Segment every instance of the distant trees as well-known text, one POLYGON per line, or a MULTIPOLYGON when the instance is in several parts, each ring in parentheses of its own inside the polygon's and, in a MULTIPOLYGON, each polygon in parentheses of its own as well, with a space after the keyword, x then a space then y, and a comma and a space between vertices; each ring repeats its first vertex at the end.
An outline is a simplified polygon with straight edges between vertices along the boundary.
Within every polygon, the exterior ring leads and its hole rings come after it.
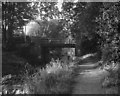
POLYGON ((9 43, 9 44, 13 43, 12 38, 15 30, 17 30, 17 29, 22 27, 22 26, 27 22, 23 20, 26 19, 30 19, 28 20, 34 19, 34 18, 36 14, 37 10, 34 9, 34 7, 35 6, 31 7, 31 3, 27 2, 22 3, 24 2, 3 2, 2 5, 2 27, 3 31, 2 29, 3 39, 3 44, 6 43, 4 44, 9 43))
MULTIPOLYGON (((66 22, 67 22, 66 25, 67 27, 70 31, 72 35, 75 39, 77 46, 77 48, 85 52, 81 52, 81 56, 82 54, 83 53, 87 53, 84 51, 86 51, 82 45, 82 42, 84 46, 84 41, 86 41, 86 40, 91 42, 95 42, 94 43, 93 47, 99 48, 98 49, 100 48, 95 46, 98 46, 98 42, 101 37, 95 32, 97 27, 97 23, 95 21, 96 17, 99 16, 99 11, 102 5, 102 3, 98 3, 86 2, 64 2, 63 4, 63 8, 66 19, 67 17, 66 22), (96 37, 96 41, 95 39, 96 37)), ((87 46, 88 50, 90 49, 89 45, 87 46)), ((88 51, 91 52, 93 51, 88 51)), ((93 49, 95 48, 91 48, 93 49)))
POLYGON ((49 21, 45 20, 44 21, 40 20, 36 20, 32 21, 26 25, 26 29, 28 28, 28 30, 26 30, 26 31, 26 35, 31 36, 35 36, 41 38, 45 38, 50 40, 54 40, 52 41, 56 40, 60 40, 64 41, 65 38, 63 34, 65 33, 61 33, 61 32, 63 28, 61 21, 60 23, 59 20, 57 20, 53 19, 49 21))
MULTIPOLYGON (((65 38, 69 38, 69 34, 68 30, 69 30, 66 25, 67 23, 66 19, 69 19, 65 17, 63 13, 65 12, 60 12, 57 6, 57 2, 38 2, 40 3, 33 2, 33 4, 37 4, 37 7, 36 7, 38 10, 38 15, 35 21, 35 22, 39 23, 35 25, 39 25, 38 24, 41 26, 36 28, 39 28, 38 31, 36 30, 37 32, 35 33, 39 35, 36 36, 46 37, 45 38, 57 40, 61 40, 66 41, 67 39, 65 38)), ((32 29, 34 29, 33 27, 32 29)))

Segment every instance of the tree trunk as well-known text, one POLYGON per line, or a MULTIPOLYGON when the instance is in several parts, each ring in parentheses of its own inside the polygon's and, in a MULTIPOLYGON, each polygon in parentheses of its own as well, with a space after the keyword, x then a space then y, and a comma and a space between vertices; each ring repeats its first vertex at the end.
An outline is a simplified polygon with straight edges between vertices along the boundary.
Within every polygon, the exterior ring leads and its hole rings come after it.
POLYGON ((2 9, 2 43, 3 47, 5 47, 7 39, 6 34, 6 7, 4 3, 3 2, 2 9))
POLYGON ((14 12, 14 3, 9 3, 8 5, 10 9, 8 9, 8 12, 11 13, 11 16, 7 18, 8 20, 7 24, 8 22, 8 27, 6 35, 7 35, 7 43, 9 48, 12 49, 14 46, 13 37, 13 33, 14 29, 13 31, 14 27, 13 29, 14 26, 11 24, 15 24, 14 23, 13 19, 12 19, 14 15, 13 10, 14 12))

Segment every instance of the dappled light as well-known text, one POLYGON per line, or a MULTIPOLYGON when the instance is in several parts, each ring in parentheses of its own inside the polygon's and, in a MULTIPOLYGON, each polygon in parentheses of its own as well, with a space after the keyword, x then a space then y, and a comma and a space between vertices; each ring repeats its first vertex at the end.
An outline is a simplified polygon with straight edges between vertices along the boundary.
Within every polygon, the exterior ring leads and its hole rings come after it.
POLYGON ((40 26, 37 22, 33 21, 29 22, 25 27, 24 25, 24 31, 26 35, 31 36, 36 36, 38 31, 40 30, 40 26))
POLYGON ((2 2, 2 15, 2 19, 0 22, 2 30, 0 36, 2 36, 1 40, 0 49, 2 57, 0 61, 2 61, 2 78, 0 78, 1 83, 0 88, 0 94, 5 95, 17 95, 21 94, 26 95, 43 94, 65 94, 69 95, 80 94, 118 94, 120 86, 120 50, 119 46, 120 36, 119 32, 120 18, 119 14, 120 12, 120 2, 79 2, 79 0, 72 0, 72 2, 64 2, 64 0, 58 0, 58 2, 33 2, 37 0, 29 0, 32 2, 2 2))

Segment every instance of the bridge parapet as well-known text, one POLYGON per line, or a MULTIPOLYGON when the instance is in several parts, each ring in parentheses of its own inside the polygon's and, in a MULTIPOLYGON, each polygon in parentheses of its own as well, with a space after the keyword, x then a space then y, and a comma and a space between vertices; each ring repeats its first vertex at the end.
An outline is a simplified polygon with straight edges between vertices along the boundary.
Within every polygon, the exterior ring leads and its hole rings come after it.
POLYGON ((50 39, 37 37, 30 37, 32 42, 33 42, 38 45, 39 45, 43 44, 41 45, 47 44, 73 44, 74 45, 76 43, 65 43, 65 41, 61 39, 62 40, 54 39, 50 39))

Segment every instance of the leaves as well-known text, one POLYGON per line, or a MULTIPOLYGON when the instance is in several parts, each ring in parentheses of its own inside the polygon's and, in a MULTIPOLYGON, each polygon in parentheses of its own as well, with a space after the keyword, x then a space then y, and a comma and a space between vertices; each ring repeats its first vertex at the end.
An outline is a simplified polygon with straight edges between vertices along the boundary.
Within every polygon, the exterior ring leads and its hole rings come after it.
POLYGON ((4 30, 3 33, 3 35, 6 35, 2 37, 6 38, 9 42, 11 38, 12 40, 12 37, 14 33, 14 31, 15 31, 19 28, 21 28, 24 24, 25 26, 26 21, 24 21, 24 19, 28 19, 29 20, 34 19, 35 15, 34 17, 36 11, 35 11, 34 7, 31 7, 31 3, 29 2, 23 2, 25 3, 21 2, 3 2, 2 5, 2 18, 3 24, 2 26, 4 30), (7 34, 9 34, 8 36, 7 38, 7 34))
MULTIPOLYGON (((115 60, 119 61, 118 60, 118 56, 119 58, 118 54, 119 46, 118 48, 119 44, 120 43, 118 43, 120 39, 120 35, 118 31, 117 30, 117 26, 119 18, 118 15, 118 9, 117 5, 120 3, 103 3, 103 8, 101 8, 101 13, 97 19, 97 21, 99 24, 98 29, 99 27, 99 31, 97 31, 98 34, 103 38, 104 38, 105 41, 103 42, 104 41, 100 41, 102 42, 101 49, 103 49, 106 51, 102 52, 105 53, 103 52, 107 51, 107 53, 109 53, 109 58, 105 58, 109 61, 111 61, 112 60, 116 62, 115 60), (106 46, 108 46, 109 50, 105 50, 106 49, 106 46)), ((108 54, 104 54, 103 55, 103 57, 107 57, 108 54)))

